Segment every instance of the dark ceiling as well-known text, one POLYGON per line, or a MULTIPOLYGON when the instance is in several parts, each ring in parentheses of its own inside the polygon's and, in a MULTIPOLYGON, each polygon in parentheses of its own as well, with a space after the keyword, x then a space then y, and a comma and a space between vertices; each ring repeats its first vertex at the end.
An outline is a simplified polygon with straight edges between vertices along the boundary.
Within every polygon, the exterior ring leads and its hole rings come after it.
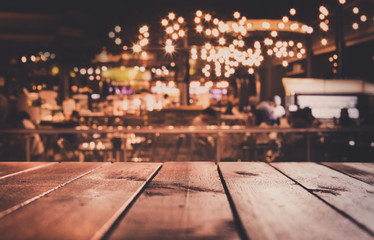
MULTIPOLYGON (((80 61, 90 59, 105 46, 110 50, 114 46, 106 34, 116 25, 122 25, 125 37, 131 40, 139 27, 144 24, 150 25, 151 32, 159 32, 161 19, 171 11, 182 16, 189 22, 193 22, 194 12, 199 9, 210 12, 222 20, 230 20, 234 11, 238 11, 248 18, 264 18, 279 19, 283 16, 287 15, 290 8, 294 7, 298 11, 294 19, 312 24, 318 15, 318 6, 321 1, 311 0, 229 0, 154 0, 120 1, 109 0, 97 2, 93 1, 42 1, 38 0, 28 1, 14 0, 10 1, 3 1, 0 5, 0 49, 5 57, 17 57, 26 54, 39 51, 54 51, 66 59, 80 61)), ((325 3, 332 6, 337 6, 337 0, 329 0, 325 3)), ((372 2, 372 0, 353 1, 356 2, 372 2)))

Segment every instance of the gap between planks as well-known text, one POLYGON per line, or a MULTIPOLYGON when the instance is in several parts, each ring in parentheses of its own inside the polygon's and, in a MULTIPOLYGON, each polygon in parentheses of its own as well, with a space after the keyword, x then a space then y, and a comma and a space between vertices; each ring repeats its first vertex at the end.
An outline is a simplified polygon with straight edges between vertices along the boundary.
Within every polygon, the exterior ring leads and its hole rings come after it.
POLYGON ((52 165, 56 164, 57 163, 49 163, 45 164, 38 166, 23 170, 13 173, 3 176, 0 177, 0 180, 10 177, 15 176, 20 174, 25 173, 39 169, 52 165))
POLYGON ((53 188, 49 190, 23 202, 16 205, 1 212, 0 213, 0 219, 1 219, 10 214, 18 210, 18 209, 22 208, 39 199, 60 188, 82 177, 89 174, 97 169, 98 169, 110 163, 104 163, 104 164, 99 166, 72 179, 53 188))
POLYGON ((91 239, 92 240, 97 240, 106 239, 109 235, 115 228, 118 224, 118 222, 122 220, 125 215, 141 194, 145 189, 147 186, 157 174, 163 166, 162 162, 159 166, 146 180, 130 198, 125 202, 123 204, 105 224, 99 229, 91 239))
POLYGON ((243 240, 249 240, 249 237, 240 218, 239 214, 231 195, 224 178, 220 168, 219 166, 220 165, 216 163, 217 167, 217 170, 222 184, 228 200, 233 217, 236 228, 240 238, 243 240))
MULTIPOLYGON (((321 201, 326 204, 341 215, 349 220, 354 224, 366 232, 370 235, 374 237, 374 232, 370 229, 358 221, 348 214, 333 205, 319 196, 311 190, 306 187, 302 184, 300 183, 296 180, 292 178, 282 171, 275 166, 270 163, 266 163, 270 166, 295 183, 304 189, 315 197, 321 201)), ((344 173, 341 173, 349 177, 352 177, 344 173)), ((328 168, 328 167, 322 164, 320 165, 328 168)), ((335 170, 337 169, 330 168, 330 169, 335 170)), ((366 183, 364 182, 360 180, 361 182, 366 183)), ((341 172, 339 171, 338 171, 336 172, 341 172)))

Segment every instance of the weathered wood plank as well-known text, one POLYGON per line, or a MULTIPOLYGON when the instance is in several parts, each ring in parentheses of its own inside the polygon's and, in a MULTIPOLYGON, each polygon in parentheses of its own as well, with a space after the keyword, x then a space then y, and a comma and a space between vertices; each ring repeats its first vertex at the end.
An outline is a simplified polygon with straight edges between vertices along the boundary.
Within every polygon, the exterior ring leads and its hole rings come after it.
POLYGON ((129 200, 153 173, 162 165, 158 163, 115 163, 113 164, 107 164, 101 168, 57 190, 27 207, 23 208, 0 220, 0 233, 1 239, 89 239, 93 237, 95 233, 107 223, 112 224, 111 217, 116 214, 122 208, 121 212, 130 204, 129 200))
POLYGON ((104 163, 84 163, 86 164, 66 162, 52 165, 33 171, 3 179, 0 179, 0 218, 5 215, 3 213, 8 209, 22 203, 56 187, 78 176, 103 164, 104 163))
POLYGON ((373 239, 368 233, 364 231, 323 202, 270 166, 265 163, 255 162, 249 163, 220 163, 219 168, 232 198, 240 219, 250 240, 265 239, 296 239, 373 239))
POLYGON ((163 166, 159 173, 152 181, 109 237, 109 239, 236 239, 238 238, 228 200, 226 196, 218 174, 216 164, 209 162, 167 162, 163 166))
POLYGON ((374 186, 368 184, 350 177, 346 175, 319 164, 311 163, 273 163, 274 166, 288 176, 325 201, 333 206, 337 209, 351 217, 353 221, 360 225, 374 236, 374 186))
POLYGON ((328 166, 346 174, 353 177, 361 180, 372 185, 374 185, 374 163, 367 163, 369 162, 361 163, 351 163, 347 162, 343 163, 331 162, 324 162, 321 164, 328 166))
POLYGON ((16 174, 22 171, 24 172, 32 170, 51 164, 52 163, 38 162, 0 162, 0 179, 3 178, 4 178, 12 174, 16 174))

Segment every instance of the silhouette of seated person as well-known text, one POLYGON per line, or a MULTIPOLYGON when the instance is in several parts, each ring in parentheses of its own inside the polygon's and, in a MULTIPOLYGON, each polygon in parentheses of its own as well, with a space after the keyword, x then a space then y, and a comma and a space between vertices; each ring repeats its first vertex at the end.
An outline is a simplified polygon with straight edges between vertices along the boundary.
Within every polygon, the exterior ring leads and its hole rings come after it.
MULTIPOLYGON (((214 150, 215 146, 215 142, 214 137, 213 137, 209 134, 204 134, 200 133, 195 135, 191 134, 194 144, 194 148, 193 152, 201 157, 205 160, 210 160, 214 158, 215 158, 214 150)), ((193 119, 192 124, 194 126, 203 126, 214 125, 218 123, 218 120, 217 113, 213 108, 209 107, 205 109, 201 112, 201 113, 193 119)))
POLYGON ((291 127, 296 128, 302 128, 317 127, 321 124, 320 121, 313 116, 312 113, 311 109, 308 107, 306 107, 302 109, 298 109, 297 111, 290 113, 288 121, 289 121, 291 127))
MULTIPOLYGON (((31 139, 30 154, 33 156, 37 157, 41 157, 45 150, 44 145, 39 134, 33 133, 35 134, 31 134, 31 139)), ((22 111, 18 112, 18 128, 25 129, 36 129, 37 125, 32 121, 31 120, 29 113, 25 111, 22 111)))
POLYGON ((339 125, 342 127, 350 127, 355 125, 354 122, 354 120, 350 118, 348 111, 348 109, 346 108, 342 108, 340 112, 339 125))
POLYGON ((209 107, 207 108, 206 108, 197 116, 193 119, 192 124, 192 125, 196 126, 200 126, 213 125, 217 124, 217 114, 215 110, 213 108, 209 107))

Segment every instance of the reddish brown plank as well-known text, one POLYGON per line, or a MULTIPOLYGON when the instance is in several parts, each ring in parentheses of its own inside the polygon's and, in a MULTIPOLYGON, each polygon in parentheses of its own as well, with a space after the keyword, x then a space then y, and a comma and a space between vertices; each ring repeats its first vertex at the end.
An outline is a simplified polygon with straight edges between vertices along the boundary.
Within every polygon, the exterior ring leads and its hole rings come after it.
POLYGON ((274 166, 288 176, 296 181, 310 191, 337 209, 351 217, 356 223, 369 231, 374 237, 374 186, 353 178, 322 165, 313 163, 273 163, 274 166))
POLYGON ((51 193, 26 207, 23 208, 0 220, 0 233, 1 239, 90 239, 105 225, 113 223, 111 217, 117 218, 119 213, 123 211, 128 205, 131 198, 145 183, 150 177, 159 168, 161 164, 155 163, 115 163, 113 164, 108 164, 81 178, 51 193))
POLYGON ((86 164, 66 162, 67 163, 60 163, 48 166, 37 170, 14 176, 3 179, 0 180, 0 192, 2 193, 0 196, 0 216, 4 216, 4 211, 22 203, 71 180, 80 175, 97 167, 102 165, 104 163, 84 163, 86 164))
POLYGON ((220 163, 219 167, 241 221, 250 240, 283 239, 289 240, 310 239, 373 239, 369 234, 310 193, 270 166, 265 163, 255 162, 247 163, 220 163))
POLYGON ((218 174, 216 164, 209 162, 169 162, 164 164, 158 175, 151 182, 108 239, 222 239, 238 239, 229 204, 218 174))
POLYGON ((323 162, 322 164, 330 167, 348 175, 372 185, 374 185, 374 163, 367 163, 369 162, 361 163, 351 163, 347 162, 343 163, 331 162, 323 162))
POLYGON ((42 166, 47 166, 52 163, 38 162, 0 162, 0 179, 3 178, 4 178, 12 174, 16 174, 22 171, 24 172, 39 168, 44 167, 42 166))

